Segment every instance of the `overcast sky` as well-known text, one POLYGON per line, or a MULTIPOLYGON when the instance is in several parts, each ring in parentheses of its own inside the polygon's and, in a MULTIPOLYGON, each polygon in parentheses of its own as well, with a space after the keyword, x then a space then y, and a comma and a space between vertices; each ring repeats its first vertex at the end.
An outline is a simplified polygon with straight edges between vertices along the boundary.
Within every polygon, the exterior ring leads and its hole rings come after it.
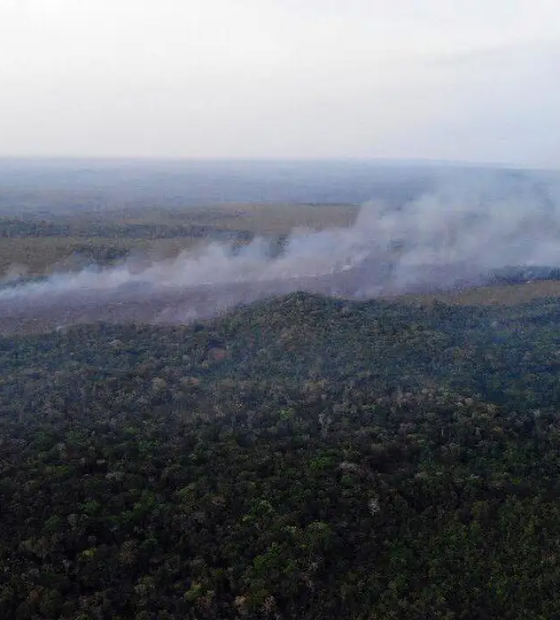
POLYGON ((560 167, 560 0, 0 0, 0 155, 244 157, 453 159, 560 167))

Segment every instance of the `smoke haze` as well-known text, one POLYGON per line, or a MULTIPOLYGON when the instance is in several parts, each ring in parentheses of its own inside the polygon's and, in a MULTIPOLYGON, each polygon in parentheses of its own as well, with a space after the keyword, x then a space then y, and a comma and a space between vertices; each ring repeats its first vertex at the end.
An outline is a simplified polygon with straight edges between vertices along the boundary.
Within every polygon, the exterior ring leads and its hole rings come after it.
POLYGON ((278 253, 274 251, 271 241, 261 237, 240 248, 213 243, 195 251, 183 253, 173 260, 154 262, 141 269, 131 260, 107 269, 92 267, 77 273, 58 273, 43 281, 4 287, 0 292, 0 311, 15 321, 42 320, 42 314, 51 318, 49 323, 102 319, 180 322, 212 316, 228 308, 257 299, 299 290, 356 298, 368 298, 412 292, 426 292, 489 282, 496 273, 511 267, 560 267, 560 234, 559 186, 555 179, 532 174, 492 171, 467 175, 455 172, 440 177, 437 191, 424 194, 409 202, 397 204, 380 201, 364 203, 353 227, 316 231, 294 230, 278 253))

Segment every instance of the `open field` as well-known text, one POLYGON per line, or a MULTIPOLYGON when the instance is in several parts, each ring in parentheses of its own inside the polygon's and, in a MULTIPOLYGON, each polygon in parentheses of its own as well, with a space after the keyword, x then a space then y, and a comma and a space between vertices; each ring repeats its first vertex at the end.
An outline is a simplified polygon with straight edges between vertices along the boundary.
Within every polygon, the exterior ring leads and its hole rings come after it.
MULTIPOLYGON (((150 282, 144 282, 144 273, 139 277, 124 275, 129 288, 85 280, 63 284, 63 289, 45 288, 18 301, 6 294, 1 300, 0 333, 5 335, 23 332, 40 332, 76 323, 109 322, 179 323, 208 318, 245 303, 298 290, 346 298, 376 297, 414 305, 428 306, 437 301, 447 304, 473 306, 524 304, 536 299, 560 296, 560 281, 546 276, 527 282, 522 278, 508 284, 480 285, 488 280, 467 271, 461 275, 452 265, 433 268, 419 266, 405 289, 392 285, 391 266, 372 258, 347 270, 332 271, 320 261, 326 260, 343 237, 327 238, 326 246, 313 249, 318 272, 299 272, 299 261, 290 262, 286 271, 264 272, 266 261, 248 266, 258 270, 247 279, 244 263, 216 262, 202 279, 191 278, 191 268, 199 273, 198 259, 173 261, 185 250, 192 250, 211 241, 234 246, 244 245, 259 235, 281 242, 293 230, 321 231, 326 230, 350 231, 360 209, 355 205, 276 204, 229 204, 204 208, 167 209, 131 208, 79 212, 75 214, 39 215, 0 219, 0 271, 10 278, 50 276, 54 273, 77 272, 90 265, 109 266, 133 259, 127 266, 138 274, 147 266, 153 266, 150 282)), ((396 266, 398 249, 388 260, 396 266)))
POLYGON ((45 275, 62 266, 80 265, 91 259, 103 263, 134 253, 154 258, 171 258, 209 238, 224 241, 243 242, 258 234, 283 236, 298 227, 316 230, 332 227, 349 226, 354 222, 359 207, 353 205, 254 205, 228 205, 204 208, 188 208, 181 210, 155 209, 125 209, 106 212, 81 212, 75 215, 28 216, 20 218, 0 218, 0 273, 6 273, 14 265, 26 267, 28 275, 45 275), (82 259, 77 261, 75 254, 80 254, 82 259))
POLYGON ((89 262, 109 263, 117 259, 134 254, 156 258, 168 258, 176 256, 182 251, 194 247, 200 240, 188 237, 175 237, 160 239, 149 239, 122 237, 66 237, 6 238, 0 239, 0 270, 5 274, 10 270, 14 273, 20 271, 29 276, 48 275, 57 270, 64 270, 82 267, 89 262))
POLYGON ((360 206, 351 204, 225 204, 225 205, 177 210, 161 209, 126 209, 118 212, 102 213, 98 217, 107 222, 114 221, 134 225, 156 223, 161 226, 172 226, 185 225, 214 227, 220 229, 238 231, 249 231, 262 234, 286 234, 296 227, 306 227, 314 229, 323 229, 329 227, 349 226, 353 224, 358 213, 360 206))
POLYGON ((486 306, 493 305, 515 305, 528 303, 536 299, 551 297, 560 297, 560 281, 554 280, 543 280, 516 284, 484 286, 449 292, 416 295, 405 295, 394 298, 403 302, 424 305, 433 303, 437 301, 448 304, 459 305, 482 305, 486 306))

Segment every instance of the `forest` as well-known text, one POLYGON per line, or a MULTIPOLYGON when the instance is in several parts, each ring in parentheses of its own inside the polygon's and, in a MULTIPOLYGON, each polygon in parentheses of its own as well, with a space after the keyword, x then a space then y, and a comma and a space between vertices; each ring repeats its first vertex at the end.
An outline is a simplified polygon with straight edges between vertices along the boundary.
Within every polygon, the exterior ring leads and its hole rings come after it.
POLYGON ((174 327, 99 323, 0 339, 0 617, 20 620, 75 619, 357 619, 548 619, 560 616, 560 477, 560 301, 550 296, 522 304, 480 306, 344 300, 296 293, 252 304, 215 320, 174 327))

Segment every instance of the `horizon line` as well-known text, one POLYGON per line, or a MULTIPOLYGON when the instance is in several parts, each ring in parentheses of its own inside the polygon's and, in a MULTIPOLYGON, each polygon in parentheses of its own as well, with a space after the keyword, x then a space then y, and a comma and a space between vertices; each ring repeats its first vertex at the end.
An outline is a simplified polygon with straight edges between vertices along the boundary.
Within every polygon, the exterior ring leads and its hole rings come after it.
POLYGON ((336 163, 340 164, 349 163, 356 163, 389 165, 468 167, 471 168, 484 167, 515 170, 523 170, 560 171, 560 167, 555 167, 550 164, 516 164, 512 162, 503 162, 426 158, 364 157, 244 157, 172 156, 124 155, 16 155, 0 154, 0 162, 80 162, 149 163, 167 162, 172 163, 184 162, 189 163, 299 163, 303 164, 310 163, 336 163))

